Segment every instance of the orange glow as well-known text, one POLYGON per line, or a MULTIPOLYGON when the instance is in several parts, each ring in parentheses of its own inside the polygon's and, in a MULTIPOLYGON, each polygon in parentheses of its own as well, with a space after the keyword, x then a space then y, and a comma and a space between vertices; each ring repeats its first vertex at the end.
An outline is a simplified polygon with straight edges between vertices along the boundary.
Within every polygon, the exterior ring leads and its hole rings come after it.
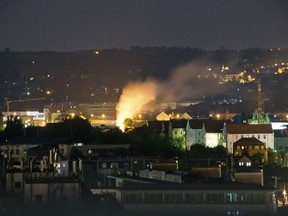
POLYGON ((120 98, 119 102, 116 107, 117 115, 116 125, 123 131, 124 127, 123 123, 126 118, 132 118, 138 114, 136 113, 141 113, 145 110, 149 109, 148 105, 156 99, 156 90, 157 86, 155 81, 149 80, 146 81, 142 83, 138 82, 134 82, 127 85, 123 90, 123 92, 120 98))

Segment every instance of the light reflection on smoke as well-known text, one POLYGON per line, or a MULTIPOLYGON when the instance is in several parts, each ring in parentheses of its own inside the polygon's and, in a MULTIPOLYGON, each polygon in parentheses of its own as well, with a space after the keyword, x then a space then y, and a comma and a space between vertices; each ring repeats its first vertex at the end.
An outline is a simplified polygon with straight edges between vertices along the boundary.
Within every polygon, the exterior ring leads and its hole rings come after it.
POLYGON ((123 124, 125 119, 127 118, 131 118, 131 119, 137 114, 142 111, 143 107, 149 104, 150 102, 155 100, 157 95, 157 82, 151 79, 149 79, 143 82, 133 82, 128 84, 123 90, 122 94, 116 107, 117 115, 117 126, 119 126, 121 130, 124 130, 124 126, 123 124))
POLYGON ((185 64, 175 68, 173 73, 163 82, 153 79, 148 79, 143 82, 130 82, 124 89, 116 108, 117 116, 117 126, 119 126, 121 130, 124 130, 124 121, 127 117, 132 119, 140 113, 153 110, 153 109, 150 105, 154 102, 160 103, 163 102, 179 102, 183 100, 191 100, 191 98, 198 100, 202 98, 220 93, 229 90, 219 86, 217 77, 213 77, 212 73, 208 71, 206 67, 198 61, 198 64, 192 63, 185 64))

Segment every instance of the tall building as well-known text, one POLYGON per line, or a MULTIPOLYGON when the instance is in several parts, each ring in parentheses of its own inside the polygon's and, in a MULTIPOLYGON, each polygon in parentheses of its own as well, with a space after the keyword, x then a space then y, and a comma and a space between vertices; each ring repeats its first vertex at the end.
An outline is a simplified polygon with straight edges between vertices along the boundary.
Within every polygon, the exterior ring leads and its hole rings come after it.
POLYGON ((258 103, 257 104, 257 108, 253 114, 252 119, 249 123, 250 124, 270 124, 270 119, 267 112, 265 115, 264 110, 263 95, 261 86, 261 82, 259 80, 258 85, 258 90, 257 99, 258 103))

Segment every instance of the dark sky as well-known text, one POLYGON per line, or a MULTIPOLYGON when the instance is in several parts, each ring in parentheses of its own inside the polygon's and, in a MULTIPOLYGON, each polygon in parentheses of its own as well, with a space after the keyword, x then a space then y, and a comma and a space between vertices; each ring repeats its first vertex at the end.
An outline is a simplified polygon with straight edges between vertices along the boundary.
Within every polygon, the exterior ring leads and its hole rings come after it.
POLYGON ((36 51, 49 50, 53 51, 86 50, 108 48, 128 48, 132 46, 170 46, 197 47, 207 49, 216 49, 222 46, 229 49, 240 48, 249 48, 288 47, 288 0, 0 0, 0 51, 8 47, 12 51, 36 51))

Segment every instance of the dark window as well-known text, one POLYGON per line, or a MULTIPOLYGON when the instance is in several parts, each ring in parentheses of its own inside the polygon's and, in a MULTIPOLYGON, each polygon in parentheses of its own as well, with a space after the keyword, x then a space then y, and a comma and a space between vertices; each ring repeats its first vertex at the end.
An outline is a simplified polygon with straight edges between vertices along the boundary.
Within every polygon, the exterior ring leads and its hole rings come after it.
POLYGON ((16 149, 15 152, 16 155, 19 155, 20 151, 19 149, 16 149))
POLYGON ((224 202, 224 198, 222 193, 207 193, 206 196, 206 202, 211 203, 222 203, 224 202))
POLYGON ((15 182, 15 187, 16 189, 20 189, 21 187, 21 182, 15 182))
POLYGON ((183 202, 183 198, 182 193, 166 193, 164 197, 164 202, 167 203, 181 203, 183 202))
POLYGON ((187 203, 194 203, 195 200, 194 195, 195 194, 190 193, 186 193, 184 197, 184 202, 187 203))
POLYGON ((147 203, 161 203, 162 201, 162 194, 160 193, 146 193, 148 194, 144 194, 144 202, 147 203))
POLYGON ((42 201, 42 195, 35 195, 35 202, 37 203, 41 203, 42 201))

